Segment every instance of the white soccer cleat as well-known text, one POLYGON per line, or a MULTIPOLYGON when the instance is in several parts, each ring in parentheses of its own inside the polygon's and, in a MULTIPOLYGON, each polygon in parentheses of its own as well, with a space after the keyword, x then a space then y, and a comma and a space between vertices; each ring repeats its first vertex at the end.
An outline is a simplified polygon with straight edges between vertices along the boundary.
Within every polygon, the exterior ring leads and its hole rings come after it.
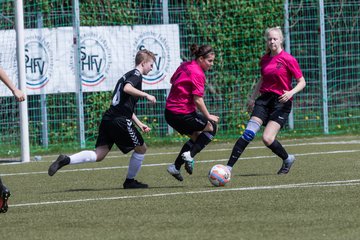
POLYGON ((191 161, 189 162, 193 161, 193 158, 191 156, 190 151, 189 151, 182 153, 182 155, 181 156, 184 161, 191 161))
POLYGON ((179 181, 183 181, 183 178, 180 172, 181 171, 176 169, 174 164, 172 164, 168 166, 167 171, 175 178, 179 181))
POLYGON ((191 156, 190 151, 189 151, 182 153, 182 155, 181 156, 185 163, 185 169, 187 172, 187 173, 191 175, 193 173, 194 165, 194 160, 191 156))
POLYGON ((290 170, 290 169, 293 164, 295 160, 295 156, 293 155, 288 155, 288 158, 287 159, 283 161, 282 167, 280 169, 277 174, 287 174, 290 170))

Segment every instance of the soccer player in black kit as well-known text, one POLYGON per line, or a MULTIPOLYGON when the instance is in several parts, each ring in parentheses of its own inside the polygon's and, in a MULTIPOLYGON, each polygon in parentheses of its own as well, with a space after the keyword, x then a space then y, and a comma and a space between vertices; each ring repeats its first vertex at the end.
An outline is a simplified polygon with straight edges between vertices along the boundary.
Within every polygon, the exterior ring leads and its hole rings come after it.
POLYGON ((149 132, 151 129, 137 118, 134 112, 135 106, 140 97, 144 97, 152 103, 156 104, 156 97, 142 91, 142 75, 146 75, 152 70, 155 59, 155 55, 151 51, 145 50, 141 50, 137 52, 135 59, 135 68, 124 75, 117 83, 113 93, 111 106, 103 115, 99 128, 95 151, 91 151, 85 150, 70 156, 61 155, 49 166, 48 173, 51 177, 62 167, 69 164, 76 164, 90 162, 102 161, 111 149, 114 143, 125 154, 134 150, 130 158, 126 179, 122 186, 126 189, 137 188, 146 188, 149 186, 134 179, 140 170, 147 147, 140 133, 134 125, 134 123, 144 132, 149 132))

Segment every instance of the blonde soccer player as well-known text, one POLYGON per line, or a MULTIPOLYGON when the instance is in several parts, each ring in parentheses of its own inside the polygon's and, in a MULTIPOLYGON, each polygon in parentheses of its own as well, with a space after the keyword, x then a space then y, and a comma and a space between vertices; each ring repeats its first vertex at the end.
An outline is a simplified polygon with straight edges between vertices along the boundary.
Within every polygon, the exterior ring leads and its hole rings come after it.
POLYGON ((82 151, 71 156, 61 155, 51 164, 48 170, 48 174, 52 176, 61 168, 66 165, 70 165, 90 162, 98 162, 103 160, 111 149, 115 143, 124 154, 134 150, 130 158, 126 179, 123 184, 124 189, 141 188, 148 188, 147 184, 137 181, 135 178, 140 170, 147 147, 140 133, 134 124, 136 124, 142 132, 148 132, 152 129, 138 119, 134 112, 135 106, 140 97, 145 98, 152 103, 156 104, 156 97, 142 91, 142 76, 147 74, 153 69, 153 65, 155 61, 155 55, 151 51, 145 50, 141 50, 137 52, 135 59, 135 68, 124 75, 116 84, 112 97, 112 101, 110 106, 103 116, 99 128, 95 151, 82 151))

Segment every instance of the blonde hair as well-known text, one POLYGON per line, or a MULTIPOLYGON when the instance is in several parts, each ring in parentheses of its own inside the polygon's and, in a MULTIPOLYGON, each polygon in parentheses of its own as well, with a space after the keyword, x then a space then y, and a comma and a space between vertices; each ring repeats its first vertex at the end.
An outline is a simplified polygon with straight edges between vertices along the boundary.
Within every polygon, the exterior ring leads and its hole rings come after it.
POLYGON ((135 60, 135 65, 137 66, 143 62, 144 61, 149 61, 147 60, 152 59, 154 62, 156 59, 155 54, 152 52, 146 49, 142 49, 144 50, 139 50, 136 55, 135 60))
MULTIPOLYGON (((265 31, 264 38, 267 43, 268 39, 268 37, 270 32, 274 31, 278 32, 278 33, 280 37, 281 47, 284 48, 283 46, 284 38, 281 28, 278 25, 277 27, 267 28, 265 31)), ((267 54, 271 52, 271 51, 268 46, 266 42, 266 55, 267 54)))

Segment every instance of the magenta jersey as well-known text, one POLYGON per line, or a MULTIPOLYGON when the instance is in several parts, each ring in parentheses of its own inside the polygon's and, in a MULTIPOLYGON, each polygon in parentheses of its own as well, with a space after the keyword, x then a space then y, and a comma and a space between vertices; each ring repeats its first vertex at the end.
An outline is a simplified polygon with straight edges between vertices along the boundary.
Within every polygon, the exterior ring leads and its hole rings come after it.
POLYGON ((292 78, 298 79, 303 76, 302 72, 297 61, 293 56, 283 50, 282 52, 275 56, 270 56, 270 54, 267 54, 262 57, 260 62, 261 72, 262 77, 263 81, 260 89, 260 93, 272 92, 280 95, 284 94, 284 90, 290 91, 292 88, 292 78))
POLYGON ((177 69, 171 78, 170 83, 172 84, 170 92, 168 97, 166 101, 166 109, 176 114, 188 114, 196 111, 196 106, 194 102, 194 95, 202 97, 204 96, 206 78, 204 72, 195 60, 190 61, 182 63, 177 69))

